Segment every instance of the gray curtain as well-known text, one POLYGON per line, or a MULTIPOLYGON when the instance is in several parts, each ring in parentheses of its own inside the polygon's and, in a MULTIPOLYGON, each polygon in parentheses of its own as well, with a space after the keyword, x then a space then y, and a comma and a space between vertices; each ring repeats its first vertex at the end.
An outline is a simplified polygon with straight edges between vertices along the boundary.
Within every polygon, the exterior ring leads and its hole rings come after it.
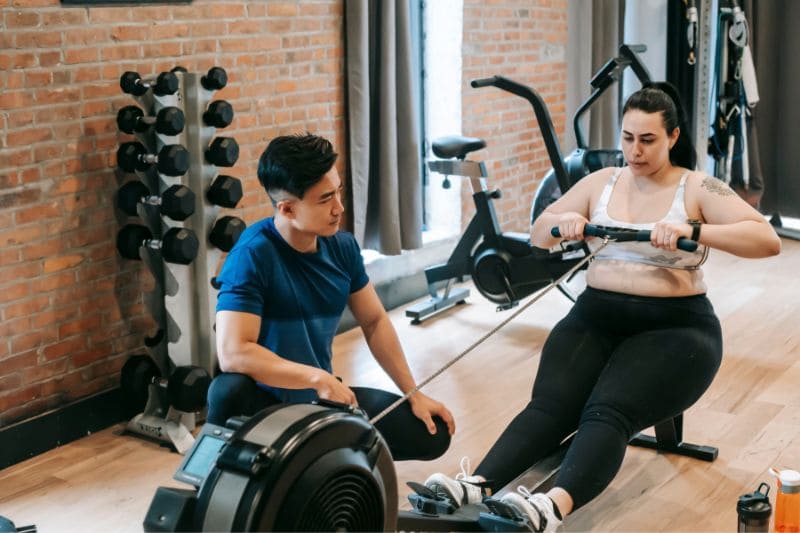
POLYGON ((419 104, 416 97, 416 72, 413 57, 409 5, 407 0, 345 0, 349 156, 354 234, 363 247, 377 250, 384 254, 398 254, 403 250, 418 248, 422 245, 422 181, 419 173, 420 163, 419 104))
POLYGON ((764 179, 764 195, 761 201, 761 210, 766 213, 779 212, 783 215, 800 218, 800 167, 797 163, 797 155, 800 142, 800 107, 797 103, 800 84, 800 34, 797 30, 797 22, 800 18, 800 3, 796 0, 756 0, 746 6, 751 32, 751 45, 754 57, 760 100, 756 108, 755 123, 758 129, 760 161, 764 179))
MULTIPOLYGON (((594 73, 607 61, 617 54, 618 47, 623 41, 624 0, 601 0, 585 1, 568 2, 568 44, 567 131, 565 137, 565 154, 576 147, 573 125, 574 112, 592 91, 589 82, 594 73)), ((616 148, 619 131, 619 93, 617 87, 613 87, 602 95, 598 101, 594 103, 582 124, 585 137, 591 148, 616 148)))

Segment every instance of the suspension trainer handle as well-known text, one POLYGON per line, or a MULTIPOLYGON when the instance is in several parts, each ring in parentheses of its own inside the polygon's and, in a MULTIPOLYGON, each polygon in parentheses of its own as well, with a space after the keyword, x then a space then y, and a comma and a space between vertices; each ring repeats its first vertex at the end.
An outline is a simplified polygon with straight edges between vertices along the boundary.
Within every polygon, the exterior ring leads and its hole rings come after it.
MULTIPOLYGON (((651 231, 647 230, 638 230, 587 224, 584 228, 584 237, 594 237, 607 238, 611 241, 620 242, 628 242, 632 241, 643 242, 649 242, 651 238, 651 231)), ((698 243, 688 238, 680 237, 677 242, 677 247, 683 251, 692 252, 697 251, 698 243)), ((550 234, 554 237, 561 237, 558 227, 553 227, 550 234)))

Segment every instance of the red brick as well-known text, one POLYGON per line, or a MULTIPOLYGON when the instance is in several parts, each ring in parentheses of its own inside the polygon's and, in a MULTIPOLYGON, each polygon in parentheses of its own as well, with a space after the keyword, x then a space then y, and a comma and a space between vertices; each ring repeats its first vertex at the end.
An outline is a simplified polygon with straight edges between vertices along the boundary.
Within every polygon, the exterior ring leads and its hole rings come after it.
POLYGON ((63 357, 86 349, 86 339, 83 337, 76 337, 71 339, 62 341, 46 346, 42 349, 42 353, 45 359, 49 361, 63 357))
POLYGON ((7 138, 7 144, 12 147, 17 146, 23 146, 36 144, 36 143, 49 140, 52 138, 52 132, 50 128, 29 128, 19 131, 13 131, 8 133, 7 138))
POLYGON ((99 58, 98 48, 94 47, 88 48, 70 49, 64 50, 64 64, 76 64, 97 62, 99 58))
POLYGON ((82 339, 88 337, 90 333, 101 326, 101 319, 100 315, 95 314, 90 316, 67 322, 59 326, 58 331, 58 335, 60 339, 65 339, 77 334, 83 334, 82 339))
POLYGON ((37 262, 25 262, 0 269, 0 280, 12 280, 15 282, 21 282, 35 277, 42 274, 42 265, 37 262))
POLYGON ((297 15, 298 8, 296 3, 274 2, 267 3, 267 15, 271 17, 293 17, 297 15))
POLYGON ((243 5, 217 3, 211 6, 209 16, 213 19, 223 19, 227 18, 242 19, 245 17, 245 10, 243 5))
POLYGON ((11 29, 18 28, 35 27, 39 25, 40 21, 40 17, 38 13, 31 11, 10 11, 5 14, 5 27, 11 29))
POLYGON ((59 9, 56 11, 43 12, 41 16, 42 26, 54 26, 58 27, 69 26, 78 26, 86 24, 87 20, 86 14, 86 10, 80 9, 59 9))
POLYGON ((150 27, 150 40, 157 41, 188 37, 190 32, 189 25, 184 23, 185 24, 159 24, 150 27))
POLYGON ((0 209, 2 208, 15 207, 36 202, 41 198, 41 190, 38 188, 28 188, 2 194, 0 194, 0 209))
POLYGON ((22 378, 25 383, 33 383, 40 382, 46 379, 62 374, 67 370, 68 362, 67 357, 44 364, 41 364, 35 367, 24 369, 22 372, 22 378))
MULTIPOLYGON (((30 322, 32 328, 39 329, 52 326, 52 325, 63 321, 75 316, 76 309, 73 307, 64 307, 56 309, 51 307, 51 308, 43 311, 31 317, 30 322)), ((56 305, 56 301, 51 301, 52 306, 56 305)))
POLYGON ((40 312, 49 306, 49 297, 45 295, 42 295, 31 298, 7 305, 3 310, 2 314, 4 321, 23 316, 28 316, 40 312))
POLYGON ((84 261, 84 256, 77 254, 70 255, 50 258, 45 259, 43 267, 44 273, 50 273, 74 267, 84 261))
POLYGON ((60 47, 62 43, 62 36, 61 32, 55 31, 44 31, 40 30, 35 32, 21 32, 16 34, 16 43, 18 48, 51 48, 60 47))
POLYGON ((15 109, 26 108, 30 106, 34 103, 34 99, 31 93, 27 91, 4 91, 0 93, 0 109, 15 109))
POLYGON ((59 51, 51 51, 47 52, 41 52, 39 55, 39 66, 43 68, 50 67, 60 64, 62 60, 62 53, 59 51))
POLYGON ((30 385, 23 388, 14 390, 7 393, 0 393, 0 413, 6 411, 12 407, 20 405, 31 401, 38 397, 40 390, 40 385, 30 385))
POLYGON ((63 273, 52 274, 38 278, 37 280, 31 282, 31 290, 35 292, 49 292, 60 287, 69 286, 75 283, 75 274, 72 272, 61 272, 63 273))
POLYGON ((70 357, 71 363, 74 368, 81 368, 106 358, 112 353, 112 346, 108 344, 104 346, 76 353, 70 357))
POLYGON ((66 36, 65 45, 70 46, 78 45, 95 46, 108 42, 111 38, 111 33, 109 29, 105 27, 89 26, 78 27, 65 32, 66 36))

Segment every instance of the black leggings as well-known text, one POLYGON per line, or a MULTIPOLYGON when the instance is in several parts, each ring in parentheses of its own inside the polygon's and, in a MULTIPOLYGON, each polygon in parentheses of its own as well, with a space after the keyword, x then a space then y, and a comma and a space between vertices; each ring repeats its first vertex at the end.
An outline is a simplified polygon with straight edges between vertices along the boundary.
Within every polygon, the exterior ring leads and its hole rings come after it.
POLYGON ((593 499, 608 486, 620 468, 628 441, 638 432, 681 413, 699 399, 712 382, 721 362, 722 342, 719 322, 708 299, 704 295, 670 298, 640 297, 587 288, 566 317, 556 325, 545 343, 529 404, 514 418, 474 473, 489 479, 493 490, 498 490, 557 448, 564 439, 577 430, 555 482, 572 496, 576 509, 593 499))
MULTIPOLYGON (((438 431, 432 436, 423 422, 414 415, 408 402, 404 402, 375 424, 386 441, 394 460, 432 460, 442 455, 449 448, 450 438, 446 424, 440 417, 433 417, 438 431)), ((270 406, 281 403, 276 397, 266 390, 258 386, 254 380, 246 375, 234 373, 222 373, 213 380, 208 393, 208 409, 207 422, 222 426, 230 417, 243 415, 250 416, 270 406)), ((356 397, 359 407, 365 411, 370 418, 376 415, 397 400, 400 396, 381 390, 362 387, 351 387, 356 397)))

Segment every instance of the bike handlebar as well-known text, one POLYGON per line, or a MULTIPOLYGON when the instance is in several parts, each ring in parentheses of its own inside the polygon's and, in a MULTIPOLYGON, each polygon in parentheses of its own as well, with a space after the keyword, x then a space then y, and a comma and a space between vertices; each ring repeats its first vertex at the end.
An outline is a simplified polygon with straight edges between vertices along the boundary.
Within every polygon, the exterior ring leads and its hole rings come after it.
MULTIPOLYGON (((651 238, 651 231, 647 230, 639 230, 588 224, 584 228, 584 237, 598 237, 603 238, 608 237, 610 240, 618 242, 628 242, 632 241, 645 242, 649 242, 651 238)), ((683 251, 694 252, 698 247, 698 243, 688 238, 680 237, 677 242, 677 247, 683 251)), ((553 227, 550 234, 554 237, 561 237, 558 227, 553 227)))

